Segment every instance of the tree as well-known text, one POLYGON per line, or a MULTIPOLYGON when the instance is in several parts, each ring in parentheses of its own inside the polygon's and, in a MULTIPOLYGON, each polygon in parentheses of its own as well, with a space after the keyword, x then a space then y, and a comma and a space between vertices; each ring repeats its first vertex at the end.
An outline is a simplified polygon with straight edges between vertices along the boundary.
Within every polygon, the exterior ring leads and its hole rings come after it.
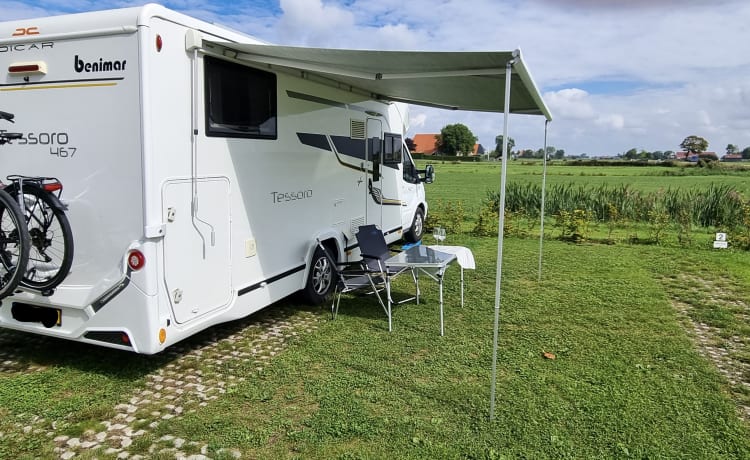
MULTIPOLYGON (((501 156, 502 152, 503 139, 503 135, 498 135, 495 140, 496 142, 496 146, 495 151, 497 152, 497 156, 501 156)), ((511 152, 512 150, 515 146, 515 142, 513 138, 509 136, 508 139, 508 152, 511 152)))
POLYGON ((631 148, 631 149, 626 152, 625 151, 624 158, 631 160, 639 158, 638 157, 638 152, 636 148, 631 148))
POLYGON ((554 156, 555 159, 563 159, 565 155, 565 151, 563 149, 559 149, 555 151, 554 156))
POLYGON ((739 149, 736 145, 732 144, 728 144, 726 148, 726 154, 734 154, 739 153, 739 149))
POLYGON ((694 135, 690 135, 684 139, 680 145, 684 150, 690 153, 697 154, 703 152, 707 150, 709 144, 707 140, 701 137, 694 135))
POLYGON ((448 155, 453 155, 466 154, 473 152, 473 148, 477 138, 465 125, 458 123, 451 125, 446 125, 441 131, 438 141, 438 148, 441 153, 448 155))
POLYGON ((743 159, 750 159, 750 147, 747 147, 743 149, 741 153, 743 159))
POLYGON ((416 149, 416 145, 413 139, 408 137, 405 139, 405 143, 410 152, 414 152, 416 149))

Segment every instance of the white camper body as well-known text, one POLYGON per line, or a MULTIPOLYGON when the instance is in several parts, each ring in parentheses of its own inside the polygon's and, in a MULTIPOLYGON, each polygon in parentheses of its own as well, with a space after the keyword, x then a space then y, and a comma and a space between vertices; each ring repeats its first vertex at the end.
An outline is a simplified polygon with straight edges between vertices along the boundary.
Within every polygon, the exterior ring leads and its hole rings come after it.
POLYGON ((403 143, 408 117, 406 104, 372 99, 350 88, 241 58, 240 44, 263 44, 243 35, 152 5, 133 8, 0 23, 0 110, 14 113, 16 123, 0 129, 23 133, 23 138, 0 148, 1 173, 59 177, 76 245, 71 273, 50 297, 23 288, 1 302, 0 323, 2 327, 151 354, 212 325, 248 315, 308 286, 318 237, 344 258, 357 255, 354 233, 362 224, 378 224, 390 243, 420 230, 427 212, 423 184, 403 143), (47 328, 41 322, 16 320, 13 307, 29 312, 50 309, 60 314, 56 325, 47 328))

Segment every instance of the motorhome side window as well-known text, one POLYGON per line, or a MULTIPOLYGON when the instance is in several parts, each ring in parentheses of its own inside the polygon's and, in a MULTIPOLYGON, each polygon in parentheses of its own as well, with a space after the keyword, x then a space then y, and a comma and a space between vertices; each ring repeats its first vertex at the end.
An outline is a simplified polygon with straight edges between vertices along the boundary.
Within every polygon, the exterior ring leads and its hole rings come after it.
POLYGON ((402 149, 402 141, 400 135, 394 134, 386 133, 384 137, 384 162, 387 164, 396 164, 401 163, 402 149))
POLYGON ((277 139, 277 125, 276 78, 274 74, 208 56, 204 58, 205 68, 206 118, 206 132, 208 136, 223 137, 238 137, 272 139, 277 139))

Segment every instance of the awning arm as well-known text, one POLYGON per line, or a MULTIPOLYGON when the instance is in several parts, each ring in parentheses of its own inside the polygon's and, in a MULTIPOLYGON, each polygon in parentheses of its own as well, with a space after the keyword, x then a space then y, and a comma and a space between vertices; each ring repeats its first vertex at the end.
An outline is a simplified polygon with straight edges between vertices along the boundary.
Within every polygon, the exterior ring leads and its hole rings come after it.
POLYGON ((496 265, 496 279, 493 340, 491 388, 490 415, 490 420, 494 420, 495 411, 497 360, 499 329, 499 319, 501 304, 501 291, 504 233, 507 166, 509 158, 508 151, 508 126, 510 110, 511 72, 511 67, 520 63, 520 51, 516 50, 513 54, 514 58, 507 62, 507 70, 505 78, 504 103, 504 119, 502 153, 502 160, 500 194, 498 210, 498 247, 496 265))

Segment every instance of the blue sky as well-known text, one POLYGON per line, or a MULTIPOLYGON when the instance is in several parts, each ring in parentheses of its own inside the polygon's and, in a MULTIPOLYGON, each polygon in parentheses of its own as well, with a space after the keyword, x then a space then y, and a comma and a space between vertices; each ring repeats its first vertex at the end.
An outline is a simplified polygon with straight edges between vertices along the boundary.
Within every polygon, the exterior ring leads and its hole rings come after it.
MULTIPOLYGON (((176 0, 161 3, 165 6, 208 21, 220 23, 276 44, 340 48, 461 51, 522 49, 526 63, 555 118, 549 128, 548 143, 571 154, 614 155, 635 148, 649 150, 679 150, 679 144, 687 135, 699 135, 709 140, 709 149, 722 154, 730 143, 742 148, 750 146, 750 57, 746 44, 750 29, 750 3, 745 0, 303 0, 260 1, 176 0)), ((411 111, 412 128, 409 134, 437 132, 447 123, 466 123, 485 147, 492 149, 495 135, 502 133, 502 115, 443 111, 413 106, 411 111)), ((0 0, 0 19, 9 20, 139 5, 145 2, 113 0, 0 0)), ((543 143, 543 121, 537 117, 515 116, 510 119, 510 133, 519 148, 540 148, 543 143)))

